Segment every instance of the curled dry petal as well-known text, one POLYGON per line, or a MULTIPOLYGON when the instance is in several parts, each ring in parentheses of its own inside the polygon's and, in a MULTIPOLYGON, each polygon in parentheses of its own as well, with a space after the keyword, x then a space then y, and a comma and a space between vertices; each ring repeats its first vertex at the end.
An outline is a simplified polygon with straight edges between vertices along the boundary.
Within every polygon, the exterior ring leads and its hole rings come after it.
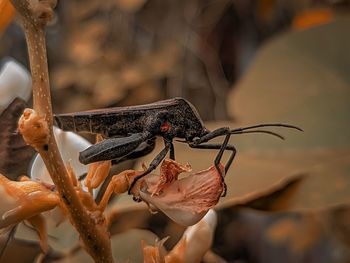
POLYGON ((48 189, 43 185, 39 183, 31 181, 27 178, 26 178, 19 182, 10 180, 0 174, 0 196, 1 200, 0 213, 0 228, 4 228, 18 223, 23 220, 28 219, 42 212, 52 209, 59 204, 60 200, 58 195, 48 189))
MULTIPOLYGON (((172 160, 164 160, 161 169, 163 178, 169 176, 169 179, 161 179, 157 176, 153 175, 146 176, 140 185, 139 192, 140 197, 146 202, 154 206, 163 212, 174 221, 182 225, 187 226, 197 223, 207 212, 211 208, 217 204, 224 188, 221 176, 214 165, 206 170, 191 174, 184 178, 178 180, 178 174, 189 169, 184 167, 172 160)), ((224 167, 220 165, 221 170, 224 175, 224 167)))
POLYGON ((18 122, 18 127, 19 131, 22 135, 25 142, 33 147, 37 149, 48 143, 49 137, 49 130, 48 125, 44 118, 37 113, 37 112, 32 109, 27 108, 24 111, 18 122))
POLYGON ((190 164, 182 165, 174 161, 167 159, 163 161, 163 162, 160 169, 160 175, 159 180, 155 186, 151 186, 153 190, 149 189, 148 189, 151 193, 152 191, 152 196, 155 195, 159 195, 160 191, 168 185, 169 185, 175 181, 178 180, 178 175, 183 172, 191 172, 192 170, 190 164))
POLYGON ((108 175, 113 162, 109 161, 99 161, 101 162, 96 162, 91 164, 87 175, 85 181, 85 185, 89 190, 90 191, 99 187, 106 178, 108 175))

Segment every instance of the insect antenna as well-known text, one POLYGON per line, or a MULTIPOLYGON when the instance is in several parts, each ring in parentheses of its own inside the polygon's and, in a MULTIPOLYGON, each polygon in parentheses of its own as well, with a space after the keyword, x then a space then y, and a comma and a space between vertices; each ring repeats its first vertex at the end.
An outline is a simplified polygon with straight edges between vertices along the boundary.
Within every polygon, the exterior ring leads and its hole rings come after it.
POLYGON ((263 133, 267 134, 272 135, 281 139, 284 140, 285 138, 281 135, 275 132, 270 131, 266 130, 233 130, 229 132, 231 133, 229 134, 239 134, 256 133, 263 133))
POLYGON ((235 133, 241 131, 249 130, 257 128, 268 127, 283 127, 293 129, 300 131, 304 131, 302 129, 296 126, 287 124, 275 123, 269 123, 267 124, 261 124, 239 128, 231 130, 231 134, 233 132, 235 133))
MULTIPOLYGON (((281 135, 275 132, 270 131, 266 130, 248 130, 234 129, 236 130, 232 130, 228 133, 233 134, 240 134, 257 133, 263 133, 267 134, 272 135, 279 138, 283 140, 285 140, 285 138, 281 135)), ((182 140, 176 139, 175 141, 182 143, 189 143, 186 140, 182 140)))
POLYGON ((267 124, 260 124, 246 127, 234 129, 229 132, 232 134, 236 134, 255 133, 264 133, 272 135, 277 137, 283 140, 285 139, 283 136, 275 132, 266 130, 253 130, 253 129, 265 127, 281 127, 298 130, 299 131, 303 131, 302 129, 296 126, 287 124, 275 123, 269 123, 267 124))
MULTIPOLYGON (((263 133, 275 136, 283 140, 285 139, 283 136, 278 133, 272 131, 266 130, 257 129, 255 128, 274 127, 282 127, 296 130, 300 131, 304 131, 302 129, 296 126, 287 124, 277 123, 269 123, 265 124, 261 124, 250 126, 239 128, 234 129, 228 131, 223 128, 220 128, 211 132, 211 136, 205 139, 205 141, 208 141, 219 136, 222 136, 228 133, 233 134, 238 134, 257 133, 263 133)), ((189 143, 185 140, 175 140, 178 142, 185 143, 189 143)))

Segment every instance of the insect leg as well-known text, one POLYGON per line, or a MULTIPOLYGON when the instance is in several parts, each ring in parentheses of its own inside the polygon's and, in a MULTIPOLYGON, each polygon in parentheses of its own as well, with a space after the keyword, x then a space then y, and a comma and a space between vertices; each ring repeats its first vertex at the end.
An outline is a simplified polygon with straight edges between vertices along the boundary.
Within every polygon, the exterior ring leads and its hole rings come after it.
MULTIPOLYGON (((236 153, 236 149, 233 145, 229 144, 227 144, 227 146, 223 149, 226 150, 232 151, 230 157, 225 166, 225 171, 226 173, 229 169, 235 157, 236 153)), ((190 145, 191 148, 202 149, 220 149, 222 148, 222 144, 202 144, 200 145, 190 145)), ((215 163, 219 164, 221 160, 222 156, 219 151, 214 161, 214 165, 215 163)))
POLYGON ((170 142, 170 152, 169 156, 170 154, 170 159, 173 160, 175 160, 175 153, 174 146, 172 142, 170 142))
POLYGON ((154 170, 160 163, 165 157, 169 150, 170 150, 172 142, 169 140, 164 140, 165 146, 161 152, 156 156, 150 164, 147 170, 142 173, 141 175, 137 176, 131 184, 129 189, 128 191, 129 196, 131 193, 132 188, 134 187, 137 181, 154 170))
POLYGON ((227 172, 231 165, 235 157, 236 153, 236 148, 232 145, 228 144, 230 138, 230 134, 227 134, 223 143, 224 144, 211 144, 191 145, 190 143, 190 147, 200 149, 220 149, 214 161, 214 164, 216 168, 222 179, 223 185, 224 183, 224 190, 222 196, 225 196, 227 187, 225 183, 224 178, 219 165, 223 155, 224 151, 227 150, 232 151, 230 157, 225 166, 225 173, 227 172))
POLYGON ((116 159, 124 156, 129 154, 139 146, 143 142, 149 139, 152 135, 147 132, 143 133, 136 133, 129 136, 128 137, 114 138, 107 139, 100 142, 91 146, 85 150, 80 153, 79 157, 79 161, 84 164, 87 164, 99 161, 110 160, 116 159))

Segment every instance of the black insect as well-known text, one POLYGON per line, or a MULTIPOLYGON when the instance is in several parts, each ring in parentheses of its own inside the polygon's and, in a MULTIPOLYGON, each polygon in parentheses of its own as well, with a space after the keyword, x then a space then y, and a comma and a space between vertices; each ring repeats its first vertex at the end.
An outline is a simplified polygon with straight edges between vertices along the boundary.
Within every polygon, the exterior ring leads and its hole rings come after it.
POLYGON ((204 125, 197 111, 193 105, 183 98, 176 98, 143 105, 124 107, 120 107, 56 115, 55 120, 58 126, 62 129, 77 132, 101 133, 106 139, 101 142, 91 146, 80 153, 79 159, 81 163, 86 164, 106 160, 113 160, 114 164, 129 159, 139 158, 149 153, 154 149, 156 136, 162 137, 164 141, 164 148, 153 160, 146 171, 136 178, 130 187, 129 192, 135 184, 137 180, 154 170, 169 152, 171 159, 175 159, 175 155, 173 143, 173 138, 181 138, 180 142, 187 143, 191 148, 206 149, 220 149, 214 161, 214 163, 220 173, 219 164, 225 150, 231 151, 231 155, 225 166, 225 172, 227 172, 236 154, 236 150, 234 146, 229 144, 230 134, 257 133, 265 133, 273 135, 283 139, 280 135, 271 131, 256 129, 261 127, 276 126, 302 130, 296 126, 284 124, 261 124, 232 130, 228 127, 219 128, 213 131, 209 131, 204 125), (206 144, 206 142, 223 135, 226 136, 222 144, 206 144))

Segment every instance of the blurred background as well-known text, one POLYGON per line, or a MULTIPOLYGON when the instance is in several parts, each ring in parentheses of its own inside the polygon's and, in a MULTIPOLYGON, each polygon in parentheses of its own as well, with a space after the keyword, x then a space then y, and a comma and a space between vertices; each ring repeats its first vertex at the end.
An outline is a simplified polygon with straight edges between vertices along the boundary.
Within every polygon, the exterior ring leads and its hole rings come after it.
MULTIPOLYGON (((109 107, 142 104, 178 96, 186 98, 195 106, 210 129, 225 126, 236 127, 267 122, 280 122, 293 124, 302 128, 305 132, 279 131, 288 139, 282 142, 263 135, 244 135, 230 139, 238 150, 237 158, 227 175, 228 195, 221 200, 217 208, 219 220, 212 252, 204 258, 205 262, 350 262, 350 24, 350 1, 345 0, 157 0, 72 0, 58 2, 54 19, 47 28, 47 46, 54 112, 59 113, 109 107)), ((161 238, 171 235, 167 245, 171 248, 182 229, 161 215, 151 216, 144 205, 141 210, 129 200, 122 200, 114 205, 114 209, 130 208, 115 218, 113 234, 117 235, 133 228, 147 228, 161 238)), ((12 57, 28 68, 28 63, 25 39, 20 26, 14 21, 8 25, 0 19, 0 58, 12 57)), ((192 150, 181 144, 176 144, 177 161, 190 163, 195 170, 206 169, 216 155, 215 151, 192 150)), ((140 161, 127 163, 125 167, 140 167, 141 162, 149 162, 156 152, 140 161)), ((10 173, 1 164, 0 171, 10 173)), ((29 160, 26 154, 23 161, 29 160)))

